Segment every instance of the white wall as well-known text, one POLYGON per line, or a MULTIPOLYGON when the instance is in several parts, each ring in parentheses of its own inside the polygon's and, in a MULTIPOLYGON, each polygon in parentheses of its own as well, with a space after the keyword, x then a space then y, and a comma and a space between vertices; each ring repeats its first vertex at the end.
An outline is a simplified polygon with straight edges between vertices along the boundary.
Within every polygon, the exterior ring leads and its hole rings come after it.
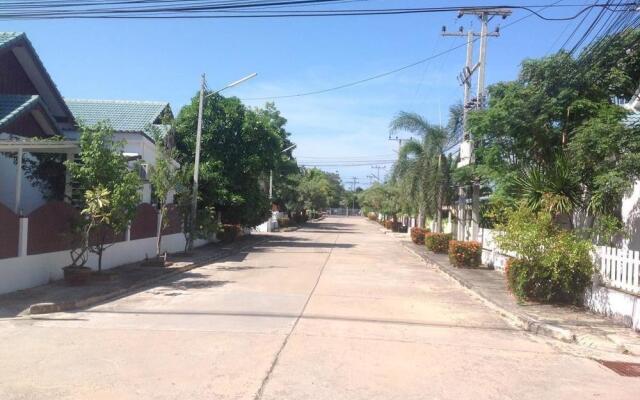
MULTIPOLYGON (((62 267, 69 265, 70 261, 69 250, 49 253, 4 259, 0 259, 0 294, 45 284, 63 277, 62 267)), ((155 256, 156 238, 152 237, 125 242, 118 242, 106 250, 103 256, 103 269, 109 269, 121 265, 138 261, 144 260, 146 254, 150 257, 155 256)), ((178 252, 184 249, 185 239, 182 233, 163 236, 163 251, 172 252, 178 252)), ((97 269, 97 256, 92 253, 86 266, 97 269)), ((209 241, 201 240, 196 240, 194 244, 197 247, 209 243, 209 241)))
POLYGON ((640 297, 636 296, 614 289, 601 286, 596 283, 585 295, 585 305, 594 312, 608 316, 639 332, 640 330, 640 297))

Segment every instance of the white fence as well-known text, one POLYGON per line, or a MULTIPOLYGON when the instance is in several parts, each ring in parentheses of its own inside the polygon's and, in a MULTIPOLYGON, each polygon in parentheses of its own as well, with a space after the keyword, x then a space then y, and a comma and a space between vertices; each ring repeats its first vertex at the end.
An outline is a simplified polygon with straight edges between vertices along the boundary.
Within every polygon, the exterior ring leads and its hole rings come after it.
POLYGON ((640 252, 624 249, 601 246, 597 246, 595 254, 596 266, 599 266, 599 270, 602 282, 606 286, 622 290, 636 295, 640 295, 640 252))

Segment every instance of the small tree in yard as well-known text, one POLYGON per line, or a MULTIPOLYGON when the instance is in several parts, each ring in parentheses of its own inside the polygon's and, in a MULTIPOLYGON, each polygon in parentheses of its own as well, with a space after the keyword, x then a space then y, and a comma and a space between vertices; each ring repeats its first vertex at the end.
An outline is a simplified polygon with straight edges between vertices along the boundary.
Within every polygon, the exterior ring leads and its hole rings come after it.
POLYGON ((150 175, 149 179, 153 188, 158 206, 160 221, 160 231, 157 238, 157 243, 156 258, 160 258, 161 254, 162 236, 162 232, 168 225, 167 213, 168 209, 167 204, 167 197, 169 193, 177 188, 180 176, 178 167, 173 163, 172 150, 168 149, 162 137, 158 134, 155 135, 156 145, 156 158, 155 165, 150 168, 150 175))
POLYGON ((114 142, 114 134, 110 126, 104 123, 99 123, 91 127, 81 126, 80 153, 77 162, 66 162, 66 166, 82 193, 80 200, 83 218, 80 223, 82 235, 83 246, 90 252, 98 255, 98 270, 101 271, 103 252, 113 244, 117 234, 124 232, 134 216, 136 208, 140 200, 140 180, 137 173, 129 169, 125 158, 122 154, 123 148, 123 142, 114 142), (95 244, 91 244, 91 233, 96 234, 95 244), (113 235, 109 235, 109 230, 113 230, 113 235))

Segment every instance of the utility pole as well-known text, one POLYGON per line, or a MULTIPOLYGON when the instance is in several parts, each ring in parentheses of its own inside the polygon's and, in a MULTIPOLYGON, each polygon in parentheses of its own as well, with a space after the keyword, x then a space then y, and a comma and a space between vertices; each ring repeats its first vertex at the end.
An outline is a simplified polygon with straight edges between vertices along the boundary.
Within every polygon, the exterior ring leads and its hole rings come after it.
POLYGON ((392 137, 390 134, 388 140, 393 141, 397 141, 398 143, 398 148, 397 152, 399 155, 400 150, 402 146, 403 139, 397 136, 396 137, 392 137))
MULTIPOLYGON (((463 70, 458 79, 464 87, 463 120, 463 140, 460 146, 460 158, 459 167, 468 165, 474 162, 473 145, 468 128, 468 116, 470 110, 482 108, 485 104, 486 50, 488 37, 496 37, 500 35, 498 26, 493 33, 488 31, 488 22, 498 15, 504 19, 512 14, 510 9, 498 8, 494 9, 468 9, 460 10, 458 16, 460 18, 465 15, 477 15, 482 23, 480 33, 469 31, 465 33, 462 27, 456 32, 447 32, 446 27, 442 26, 442 36, 466 36, 467 40, 466 62, 463 70), (480 45, 479 61, 473 66, 473 49, 474 37, 479 37, 480 45), (476 97, 471 100, 471 79, 476 70, 478 71, 477 92, 476 97)), ((479 183, 476 179, 472 185, 472 225, 471 240, 478 240, 480 214, 479 193, 479 183)), ((462 185, 459 189, 457 239, 466 240, 466 190, 462 185)))
POLYGON ((206 86, 206 78, 205 74, 202 74, 201 81, 201 85, 199 97, 199 107, 197 124, 195 158, 194 165, 191 211, 189 240, 188 247, 189 251, 193 249, 193 245, 196 229, 195 230, 197 207, 198 184, 199 180, 199 169, 200 157, 203 114, 204 94, 206 86))
MULTIPOLYGON (((355 215, 355 191, 356 185, 359 181, 360 180, 356 177, 352 177, 351 179, 352 189, 353 200, 352 201, 352 209, 355 215)), ((347 216, 349 215, 348 210, 348 204, 347 207, 347 216)))
POLYGON ((373 165, 372 168, 377 170, 376 178, 379 183, 380 181, 380 170, 382 169, 386 169, 386 166, 382 165, 373 165))

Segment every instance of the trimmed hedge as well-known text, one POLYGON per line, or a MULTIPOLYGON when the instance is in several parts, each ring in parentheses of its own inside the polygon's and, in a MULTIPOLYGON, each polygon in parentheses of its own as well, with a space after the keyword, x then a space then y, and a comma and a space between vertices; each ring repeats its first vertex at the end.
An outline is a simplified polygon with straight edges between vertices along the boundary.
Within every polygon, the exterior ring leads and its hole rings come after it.
POLYGON ((449 242, 452 238, 452 235, 449 233, 439 233, 429 232, 425 234, 425 244, 428 250, 432 251, 436 253, 448 253, 448 248, 449 242))
POLYGON ((478 267, 481 263, 482 247, 480 243, 475 241, 461 241, 451 240, 449 243, 448 253, 450 262, 457 267, 478 267))
POLYGON ((425 232, 426 233, 430 232, 430 230, 416 227, 412 228, 411 229, 411 238, 414 243, 420 245, 424 245, 425 236, 425 232))
POLYGON ((222 226, 222 230, 217 233, 217 237, 221 242, 226 243, 230 243, 234 241, 238 236, 240 232, 240 226, 238 225, 225 224, 222 226))

